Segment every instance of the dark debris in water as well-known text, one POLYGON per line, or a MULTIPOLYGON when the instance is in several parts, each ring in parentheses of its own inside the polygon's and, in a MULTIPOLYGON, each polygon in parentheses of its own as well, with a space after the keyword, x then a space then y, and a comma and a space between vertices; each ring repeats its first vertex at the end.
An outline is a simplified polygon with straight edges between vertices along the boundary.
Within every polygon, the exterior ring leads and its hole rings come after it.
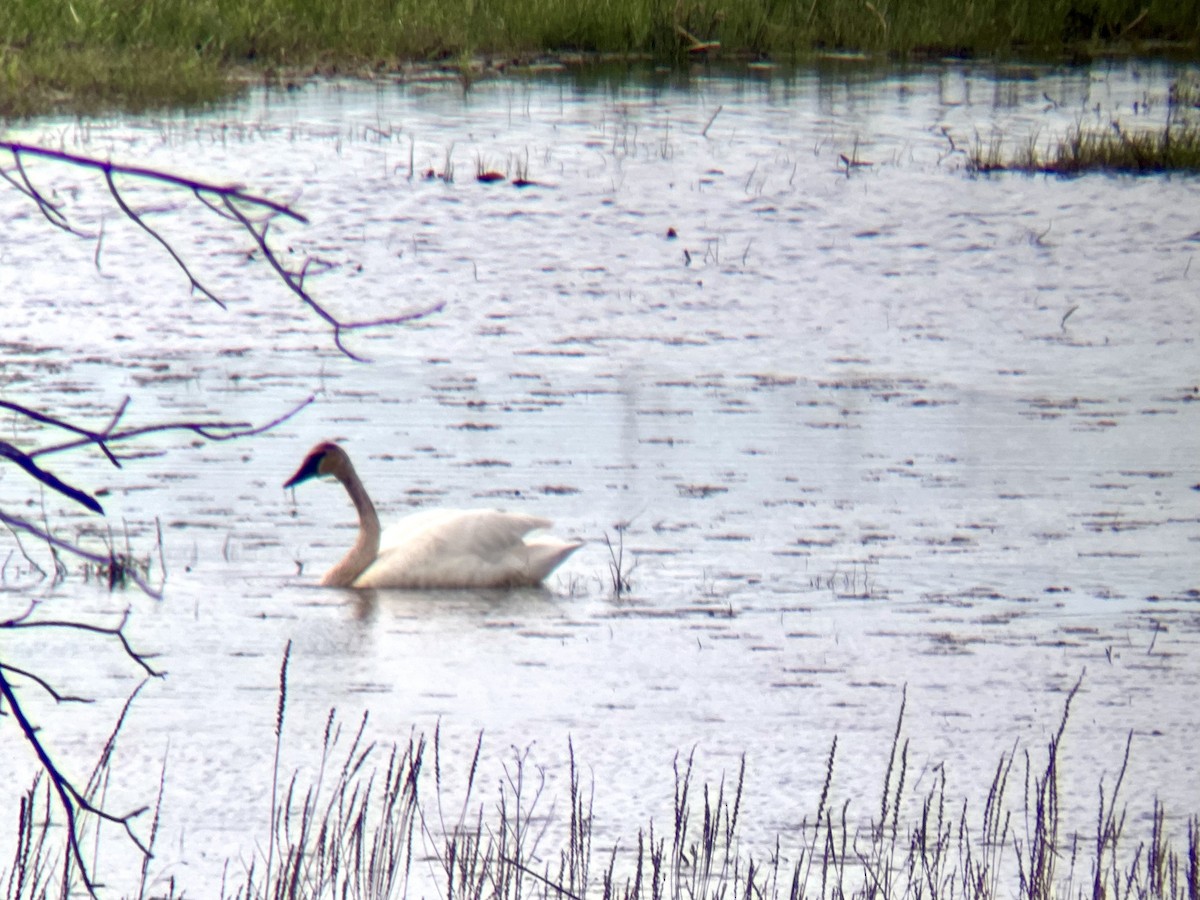
POLYGON ((680 484, 676 486, 678 492, 682 497, 702 499, 715 495, 728 492, 728 488, 721 486, 702 484, 680 484))

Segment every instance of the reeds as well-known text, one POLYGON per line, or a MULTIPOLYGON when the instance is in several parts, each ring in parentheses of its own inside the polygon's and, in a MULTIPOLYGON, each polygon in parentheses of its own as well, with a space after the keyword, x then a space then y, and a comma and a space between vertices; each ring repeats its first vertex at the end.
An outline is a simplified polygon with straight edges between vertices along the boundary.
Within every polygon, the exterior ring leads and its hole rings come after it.
POLYGON ((1000 140, 993 138, 986 143, 978 139, 968 154, 968 167, 972 172, 983 174, 1002 172, 1040 173, 1071 177, 1093 172, 1135 174, 1150 174, 1170 172, 1200 173, 1200 125, 1170 123, 1157 130, 1129 131, 1116 121, 1108 129, 1089 129, 1079 124, 1074 125, 1062 139, 1048 143, 1044 149, 1039 148, 1036 138, 1030 138, 1014 154, 1006 155, 1000 140))
MULTIPOLYGON (((544 774, 530 765, 528 751, 518 752, 505 764, 499 800, 490 813, 484 805, 471 806, 483 744, 480 736, 469 767, 465 800, 449 823, 443 813, 440 763, 436 765, 436 818, 418 801, 417 780, 426 745, 416 737, 389 757, 384 802, 370 815, 365 802, 346 803, 344 797, 363 798, 372 792, 357 735, 318 830, 313 827, 310 801, 303 803, 301 827, 278 833, 290 873, 298 860, 313 856, 310 872, 362 869, 362 844, 372 827, 385 830, 370 845, 386 847, 364 871, 390 865, 394 878, 357 879, 334 891, 332 878, 309 878, 300 894, 255 891, 251 878, 242 897, 319 896, 386 897, 412 883, 413 823, 418 820, 425 853, 437 860, 435 884, 445 900, 703 900, 846 900, 988 900, 1015 897, 1025 900, 1200 900, 1200 818, 1188 819, 1187 848, 1177 851, 1166 835, 1164 806, 1156 800, 1150 834, 1129 853, 1120 795, 1130 748, 1108 797, 1102 784, 1095 839, 1063 835, 1059 801, 1059 755, 1078 683, 1067 696, 1062 717, 1041 764, 1024 752, 1024 789, 1017 809, 1008 801, 1017 752, 1004 753, 995 767, 982 811, 974 816, 967 803, 948 801, 944 773, 921 798, 906 792, 909 742, 902 738, 906 697, 902 700, 876 818, 856 825, 849 800, 835 807, 829 801, 838 741, 833 740, 815 818, 793 835, 781 835, 762 858, 742 850, 738 833, 746 771, 744 758, 733 782, 701 785, 697 802, 693 755, 675 759, 673 816, 665 833, 652 821, 638 831, 635 847, 623 855, 615 846, 604 852, 598 876, 594 876, 593 795, 581 782, 573 747, 569 747, 568 816, 560 848, 549 852, 544 844, 556 825, 537 808, 544 800, 544 774), (1081 874, 1083 848, 1091 844, 1090 869, 1081 874), (916 802, 917 814, 911 821, 901 817, 916 802), (328 836, 309 848, 314 833, 328 836), (400 790, 394 772, 406 773, 400 790)), ((434 733, 434 759, 441 760, 440 738, 434 733)), ((293 808, 290 797, 280 812, 293 808)))
MULTIPOLYGON (((365 716, 342 751, 342 729, 331 712, 314 783, 301 791, 294 775, 275 804, 267 864, 252 867, 239 887, 220 896, 240 898, 335 898, 440 897, 451 900, 996 900, 1200 900, 1200 815, 1186 819, 1186 846, 1178 847, 1168 834, 1165 808, 1155 799, 1148 834, 1133 839, 1121 795, 1133 739, 1112 786, 1100 783, 1095 835, 1065 834, 1059 799, 1059 766, 1076 685, 1067 695, 1061 720, 1041 755, 1013 750, 1000 754, 981 810, 950 798, 943 766, 923 795, 913 795, 909 786, 910 741, 905 737, 903 697, 875 815, 859 819, 866 798, 834 802, 838 739, 832 742, 815 816, 756 854, 739 841, 746 774, 744 758, 733 781, 697 785, 693 755, 675 758, 673 808, 665 830, 652 820, 637 831, 635 844, 596 849, 592 788, 585 785, 570 744, 566 815, 546 811, 546 773, 516 748, 504 766, 496 801, 475 801, 483 746, 481 734, 467 769, 465 793, 446 815, 451 786, 443 782, 441 736, 435 731, 431 746, 418 734, 387 751, 365 740, 365 716), (421 793, 428 756, 433 755, 433 794, 421 793)), ((53 877, 55 855, 42 782, 23 799, 12 868, 0 875, 10 898, 67 896, 53 877)))
POLYGON ((1042 149, 1036 135, 1028 137, 1015 152, 1007 153, 1000 135, 994 135, 986 142, 977 136, 967 155, 969 171, 982 174, 1008 171, 1074 176, 1092 172, 1142 174, 1173 172, 1200 173, 1200 82, 1194 76, 1179 79, 1170 86, 1166 122, 1158 128, 1130 129, 1115 119, 1106 128, 1088 127, 1077 121, 1061 139, 1048 141, 1042 149))

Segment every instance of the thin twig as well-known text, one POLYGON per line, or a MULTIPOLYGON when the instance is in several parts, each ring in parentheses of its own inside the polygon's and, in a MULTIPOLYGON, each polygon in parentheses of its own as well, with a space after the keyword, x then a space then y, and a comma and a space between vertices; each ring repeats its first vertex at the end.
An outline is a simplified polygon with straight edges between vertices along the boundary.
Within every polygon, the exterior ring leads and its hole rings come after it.
POLYGON ((335 346, 346 356, 356 361, 366 361, 363 357, 349 350, 342 341, 343 332, 403 324, 436 313, 445 307, 442 301, 415 312, 360 321, 344 322, 331 315, 305 290, 303 282, 312 260, 306 261, 299 273, 287 270, 267 242, 270 220, 282 216, 307 225, 309 219, 285 204, 246 192, 241 185, 205 182, 146 167, 132 166, 17 142, 0 141, 0 149, 7 149, 13 156, 20 179, 0 168, 0 175, 33 201, 46 218, 57 226, 80 236, 93 237, 73 228, 59 207, 40 193, 24 168, 23 156, 33 156, 83 167, 103 173, 111 195, 122 212, 163 247, 187 278, 191 287, 225 309, 226 303, 199 280, 167 239, 147 223, 141 214, 127 203, 116 183, 115 175, 147 179, 190 190, 210 211, 241 226, 257 243, 265 259, 285 285, 333 329, 335 346), (265 212, 264 216, 249 215, 247 209, 265 212))
MULTIPOLYGON (((220 442, 263 433, 287 421, 313 402, 316 396, 310 396, 286 412, 261 426, 254 426, 246 422, 225 422, 219 421, 203 422, 174 422, 138 427, 115 432, 106 431, 98 434, 106 442, 111 443, 125 441, 148 434, 179 430, 190 431, 209 440, 220 442)), ((40 448, 28 454, 32 459, 42 455, 71 450, 93 442, 92 438, 88 438, 40 448)))
POLYGON ((129 659, 141 667, 148 675, 158 678, 165 678, 165 672, 157 671, 146 662, 149 657, 134 650, 124 634, 124 629, 129 620, 130 610, 126 609, 119 624, 115 628, 68 620, 28 620, 36 607, 31 606, 19 616, 0 623, 0 629, 49 628, 63 628, 87 632, 117 638, 129 659))
POLYGON ((0 668, 0 695, 5 701, 8 710, 15 720, 19 729, 38 758, 41 767, 47 774, 67 821, 67 840, 70 854, 78 868, 87 893, 93 898, 97 897, 96 888, 82 854, 79 842, 79 813, 88 813, 108 822, 121 825, 134 844, 144 855, 150 852, 133 831, 129 822, 146 811, 144 807, 122 816, 110 813, 92 804, 61 771, 51 757, 40 739, 38 730, 28 718, 6 677, 0 668))
MULTIPOLYGON (((241 185, 233 184, 220 185, 188 178, 152 168, 125 165, 17 142, 0 141, 0 148, 9 150, 20 165, 21 154, 37 156, 101 171, 107 175, 115 173, 150 179, 187 188, 195 192, 208 192, 239 199, 256 206, 265 208, 304 224, 309 222, 308 218, 284 204, 259 196, 247 193, 241 185)), ((35 200, 40 196, 26 178, 35 200)))
POLYGON ((103 170, 111 194, 118 206, 124 214, 151 236, 165 249, 188 279, 193 289, 199 292, 223 309, 227 308, 225 302, 198 280, 192 273, 185 262, 166 239, 146 223, 144 219, 127 204, 122 196, 113 179, 113 172, 111 168, 103 170))
POLYGON ((237 207, 234 196, 227 195, 222 198, 227 209, 255 239, 269 264, 288 288, 304 303, 333 329, 335 346, 345 355, 355 361, 366 362, 365 358, 348 349, 342 342, 342 332, 402 324, 427 317, 442 310, 446 303, 440 301, 426 308, 396 316, 351 322, 343 322, 331 314, 311 296, 303 286, 307 265, 297 274, 284 268, 267 243, 268 223, 257 226, 237 207))

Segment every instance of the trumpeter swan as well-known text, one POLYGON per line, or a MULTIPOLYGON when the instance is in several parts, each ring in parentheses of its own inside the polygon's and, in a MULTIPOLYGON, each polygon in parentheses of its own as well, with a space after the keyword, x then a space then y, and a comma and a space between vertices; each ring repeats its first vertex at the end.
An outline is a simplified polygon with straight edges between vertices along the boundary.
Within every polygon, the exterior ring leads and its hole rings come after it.
POLYGON ((359 532, 353 548, 320 580, 324 586, 367 588, 487 588, 537 585, 583 543, 546 536, 526 537, 531 531, 550 527, 551 521, 535 516, 488 509, 459 510, 447 509, 423 511, 406 517, 382 533, 374 506, 345 451, 337 444, 328 442, 315 445, 294 475, 284 485, 285 489, 321 475, 332 475, 344 485, 359 514, 359 532))

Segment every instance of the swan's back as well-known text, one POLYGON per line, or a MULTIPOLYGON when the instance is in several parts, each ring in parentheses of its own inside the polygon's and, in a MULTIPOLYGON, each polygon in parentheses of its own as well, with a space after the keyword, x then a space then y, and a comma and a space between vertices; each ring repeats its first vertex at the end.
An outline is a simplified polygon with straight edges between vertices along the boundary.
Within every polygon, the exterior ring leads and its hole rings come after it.
POLYGON ((549 527, 551 521, 535 516, 484 509, 474 510, 436 509, 412 514, 386 529, 381 538, 378 556, 354 581, 354 587, 393 587, 418 589, 452 587, 485 588, 537 585, 580 546, 580 542, 562 540, 548 536, 525 537, 532 531, 549 527))

